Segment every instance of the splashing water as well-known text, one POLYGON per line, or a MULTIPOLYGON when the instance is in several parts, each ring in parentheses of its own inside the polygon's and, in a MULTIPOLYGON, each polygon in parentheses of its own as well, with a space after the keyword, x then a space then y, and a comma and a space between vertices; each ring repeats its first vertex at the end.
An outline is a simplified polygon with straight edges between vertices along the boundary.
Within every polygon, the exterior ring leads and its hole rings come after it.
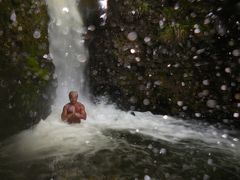
POLYGON ((85 97, 86 93, 85 78, 83 73, 86 63, 88 57, 88 53, 84 45, 84 38, 83 36, 87 29, 83 26, 83 22, 78 10, 78 5, 76 1, 72 0, 46 0, 51 20, 49 24, 49 33, 50 53, 53 59, 54 64, 56 68, 56 74, 58 79, 57 98, 55 104, 62 106, 68 99, 66 98, 69 91, 74 90, 72 89, 78 90, 80 94, 85 94, 80 97, 85 97))
POLYGON ((102 21, 101 25, 104 26, 106 24, 107 14, 106 12, 108 7, 108 0, 98 0, 99 5, 102 11, 101 16, 100 14, 100 19, 101 17, 102 21))
MULTIPOLYGON (((214 163, 212 154, 220 154, 219 157, 223 155, 230 159, 219 160, 218 164, 220 164, 213 167, 221 170, 222 161, 228 166, 227 162, 235 166, 234 158, 239 162, 240 154, 240 144, 237 137, 233 137, 230 133, 234 134, 234 132, 227 132, 210 125, 204 125, 194 122, 189 122, 167 116, 155 115, 148 112, 143 113, 137 112, 131 113, 118 110, 113 106, 102 103, 95 105, 88 101, 84 71, 88 57, 88 53, 84 45, 83 35, 86 31, 83 25, 82 20, 77 7, 77 1, 71 0, 46 0, 51 19, 49 26, 49 31, 50 53, 56 68, 56 73, 58 80, 57 98, 53 107, 51 115, 44 121, 42 120, 32 128, 22 132, 0 144, 0 157, 8 162, 28 162, 28 167, 30 162, 40 162, 49 169, 44 173, 52 172, 57 172, 68 178, 73 176, 74 173, 78 172, 76 176, 80 177, 79 169, 82 169, 85 173, 91 169, 91 172, 96 175, 106 172, 99 167, 103 166, 116 174, 121 174, 128 173, 127 178, 131 173, 132 177, 137 177, 133 173, 142 174, 142 177, 150 178, 153 176, 146 173, 154 173, 145 169, 153 169, 160 165, 158 162, 165 164, 160 174, 155 174, 156 178, 163 175, 166 178, 170 177, 168 170, 169 162, 172 167, 171 171, 175 172, 179 170, 179 166, 184 169, 189 169, 194 168, 186 163, 197 166, 196 170, 200 172, 203 177, 210 176, 199 170, 199 168, 207 169, 204 164, 212 168, 214 163), (80 101, 84 103, 88 116, 87 121, 80 124, 69 125, 61 121, 60 118, 62 107, 68 100, 68 92, 71 90, 78 90, 80 101), (80 167, 72 174, 67 174, 56 167, 56 164, 60 166, 63 163, 68 171, 74 167, 80 167), (121 168, 128 167, 127 170, 116 169, 112 168, 118 163, 123 163, 128 162, 121 168), (198 166, 193 160, 204 158, 206 162, 198 166), (181 159, 178 167, 175 162, 181 159), (107 155, 98 162, 101 158, 103 154, 107 155), (162 159, 164 157, 170 158, 166 160, 162 159), (139 153, 142 158, 137 158, 139 153), (79 161, 82 157, 85 161, 79 161), (185 161, 183 157, 190 160, 185 161), (207 153, 206 157, 201 157, 207 153), (199 151, 203 152, 198 155, 199 151), (120 160, 116 159, 121 156, 120 160), (87 162, 91 164, 84 164, 87 162), (185 155, 189 152, 188 156, 185 155)), ((19 171, 26 176, 28 170, 18 167, 19 171)), ((239 168, 234 171, 229 174, 233 174, 239 171, 239 168)))

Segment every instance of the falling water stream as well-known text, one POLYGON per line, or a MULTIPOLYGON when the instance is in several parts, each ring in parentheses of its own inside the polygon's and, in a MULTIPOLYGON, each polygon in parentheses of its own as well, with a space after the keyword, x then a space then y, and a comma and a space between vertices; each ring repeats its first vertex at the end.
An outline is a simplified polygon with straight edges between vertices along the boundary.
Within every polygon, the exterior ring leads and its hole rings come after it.
POLYGON ((88 52, 84 45, 83 35, 86 31, 83 25, 81 16, 78 10, 78 1, 72 0, 46 0, 50 17, 49 32, 50 53, 56 68, 56 74, 58 81, 57 98, 52 108, 52 112, 46 120, 40 121, 37 125, 6 140, 0 144, 0 179, 118 179, 199 179, 240 179, 240 145, 238 132, 229 129, 195 121, 188 121, 160 115, 154 115, 148 112, 143 113, 137 112, 132 113, 119 110, 112 105, 105 105, 104 102, 94 105, 88 99, 88 93, 84 75, 84 71, 88 57, 88 52), (77 90, 79 94, 79 100, 85 105, 88 116, 87 120, 79 124, 70 125, 60 121, 61 108, 68 100, 68 94, 69 90, 77 90))

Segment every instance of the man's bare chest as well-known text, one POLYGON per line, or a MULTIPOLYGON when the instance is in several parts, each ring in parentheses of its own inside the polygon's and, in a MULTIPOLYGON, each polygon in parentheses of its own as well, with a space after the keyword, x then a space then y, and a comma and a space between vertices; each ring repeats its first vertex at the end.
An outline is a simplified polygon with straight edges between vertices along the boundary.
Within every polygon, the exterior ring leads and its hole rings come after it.
POLYGON ((74 105, 68 105, 67 111, 68 115, 70 113, 80 113, 81 111, 81 106, 78 104, 74 105))

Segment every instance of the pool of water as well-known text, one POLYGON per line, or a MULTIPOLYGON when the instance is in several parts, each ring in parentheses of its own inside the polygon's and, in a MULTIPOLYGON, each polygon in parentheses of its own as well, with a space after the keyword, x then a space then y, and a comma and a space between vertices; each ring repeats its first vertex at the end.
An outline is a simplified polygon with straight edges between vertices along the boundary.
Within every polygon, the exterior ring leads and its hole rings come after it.
POLYGON ((112 107, 103 106, 99 106, 89 113, 88 121, 75 125, 69 125, 61 122, 57 115, 58 113, 53 113, 46 121, 42 121, 34 127, 8 139, 1 143, 0 148, 0 177, 4 179, 94 179, 182 179, 218 179, 231 180, 240 179, 240 157, 238 131, 228 130, 204 123, 189 122, 164 116, 135 112, 135 116, 130 113, 117 110, 112 107), (94 111, 103 113, 97 115, 94 111))

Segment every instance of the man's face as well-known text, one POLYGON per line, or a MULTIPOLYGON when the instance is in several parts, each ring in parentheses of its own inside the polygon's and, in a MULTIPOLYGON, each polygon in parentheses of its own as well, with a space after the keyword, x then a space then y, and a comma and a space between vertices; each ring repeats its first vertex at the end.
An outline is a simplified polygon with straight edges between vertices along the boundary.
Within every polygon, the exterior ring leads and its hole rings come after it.
POLYGON ((77 102, 78 97, 79 96, 73 93, 72 92, 69 96, 70 101, 73 105, 74 104, 77 102))

